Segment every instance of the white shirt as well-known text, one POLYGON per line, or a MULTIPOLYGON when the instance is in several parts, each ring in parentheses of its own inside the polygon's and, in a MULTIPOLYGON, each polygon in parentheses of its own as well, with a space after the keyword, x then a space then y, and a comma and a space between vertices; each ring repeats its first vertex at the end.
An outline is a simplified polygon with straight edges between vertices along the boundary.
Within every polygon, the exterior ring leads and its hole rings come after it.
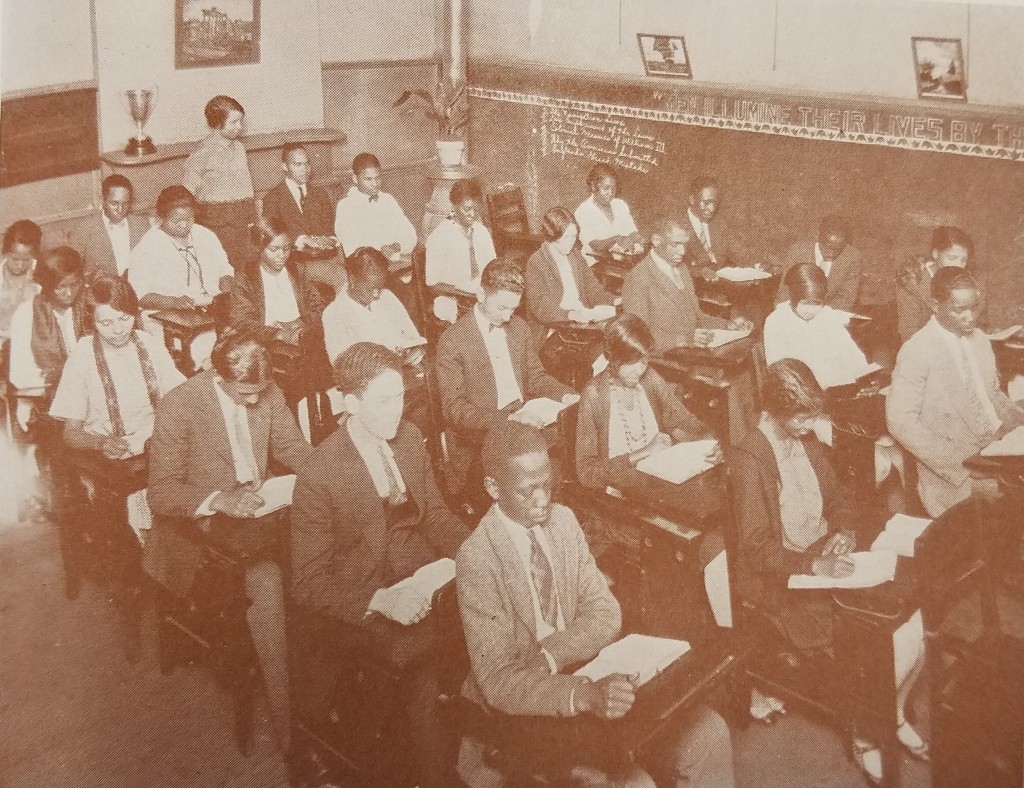
POLYGON ((700 243, 707 249, 710 257, 714 262, 714 257, 710 250, 711 248, 710 229, 708 224, 701 219, 690 209, 688 209, 688 216, 697 240, 700 243))
POLYGON ((400 301, 390 290, 384 289, 379 297, 368 306, 364 306, 349 297, 347 285, 324 310, 322 316, 325 346, 331 363, 347 348, 359 341, 373 342, 394 350, 399 350, 423 344, 424 340, 419 334, 408 313, 400 301))
MULTIPOLYGON (((45 385, 42 372, 36 363, 31 346, 33 323, 33 307, 34 299, 21 303, 14 312, 11 322, 10 358, 9 381, 20 393, 27 394, 42 393, 45 385)), ((62 313, 53 311, 64 340, 64 346, 69 354, 76 346, 78 339, 75 333, 73 309, 69 308, 62 313)))
POLYGON ((511 361, 506 331, 504 327, 496 327, 485 317, 477 305, 474 309, 474 314, 478 328, 482 336, 491 364, 495 380, 498 410, 517 400, 525 402, 511 361))
MULTIPOLYGON (((449 217, 435 228, 426 241, 425 281, 428 287, 440 283, 449 284, 471 293, 478 292, 480 276, 485 266, 497 257, 491 234, 481 222, 475 222, 471 227, 471 241, 463 227, 454 218, 449 217), (470 257, 469 250, 471 242, 474 251, 477 268, 477 277, 471 277, 470 257)), ((434 299, 434 313, 439 318, 453 323, 457 316, 457 302, 448 296, 440 296, 434 299)))
POLYGON ((638 231, 628 204, 620 198, 613 198, 611 202, 612 219, 610 220, 601 208, 596 204, 593 194, 578 206, 574 215, 579 227, 579 238, 588 261, 592 266, 595 261, 590 244, 592 240, 602 240, 617 236, 628 236, 638 231))
POLYGON ((930 320, 939 330, 954 360, 956 366, 965 384, 973 383, 982 407, 983 413, 992 426, 993 430, 997 430, 1002 424, 996 412, 990 396, 981 377, 974 354, 971 338, 957 335, 944 328, 933 315, 930 320), (965 354, 970 369, 965 369, 963 363, 965 354))
POLYGON ((778 304, 765 320, 763 338, 766 364, 785 358, 797 359, 807 364, 823 388, 848 384, 871 371, 868 361, 849 333, 844 315, 826 306, 810 321, 804 320, 794 312, 788 301, 778 304))
POLYGON ((269 326, 278 323, 289 323, 299 318, 299 311, 296 293, 289 272, 285 269, 275 273, 269 271, 261 264, 260 271, 263 287, 265 315, 265 324, 269 326))
POLYGON ((363 460, 379 496, 386 499, 390 492, 390 485, 381 455, 381 449, 398 484, 400 492, 404 494, 406 489, 400 470, 397 465, 392 448, 387 441, 382 440, 369 433, 356 416, 351 416, 346 419, 346 428, 353 443, 363 460))
POLYGON ((831 267, 834 261, 830 260, 825 260, 820 249, 820 244, 816 242, 814 247, 816 264, 824 273, 826 277, 830 274, 831 267))
POLYGON ((105 213, 101 214, 104 226, 109 236, 119 276, 124 274, 129 265, 131 249, 130 240, 130 229, 127 217, 117 224, 111 223, 105 213))
POLYGON ((651 250, 650 255, 655 264, 676 286, 681 291, 685 290, 685 284, 677 268, 660 257, 656 252, 651 250))
POLYGON ((351 254, 357 249, 364 246, 379 249, 393 243, 399 243, 403 254, 410 254, 418 241, 415 229, 393 196, 384 192, 379 192, 375 201, 353 186, 338 203, 336 209, 335 234, 347 254, 351 254))
POLYGON ((569 259, 551 244, 547 244, 548 251, 555 262, 557 271, 561 282, 563 291, 560 303, 560 308, 567 311, 582 310, 584 309, 576 280, 569 259))
POLYGON ((193 224, 189 237, 197 262, 191 262, 175 241, 159 227, 153 227, 145 233, 131 253, 127 277, 140 299, 149 294, 168 296, 189 296, 198 302, 208 302, 210 297, 220 293, 220 279, 225 276, 233 276, 234 271, 216 234, 199 224, 193 224))
POLYGON ((552 550, 544 529, 538 526, 531 528, 552 569, 552 587, 556 597, 556 626, 553 628, 544 620, 540 605, 538 592, 533 579, 530 557, 531 553, 531 540, 526 528, 510 519, 496 504, 493 510, 506 529, 522 562, 527 579, 534 610, 538 643, 556 631, 564 631, 565 625, 561 605, 557 595, 557 587, 554 581, 554 563, 552 559, 552 550))

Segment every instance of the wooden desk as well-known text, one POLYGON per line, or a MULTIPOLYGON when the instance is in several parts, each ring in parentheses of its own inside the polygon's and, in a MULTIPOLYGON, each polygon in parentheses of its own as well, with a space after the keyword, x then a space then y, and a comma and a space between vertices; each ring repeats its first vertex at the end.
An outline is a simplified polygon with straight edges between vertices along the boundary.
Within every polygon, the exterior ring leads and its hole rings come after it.
POLYGON ((215 328, 215 320, 206 311, 160 310, 149 316, 160 323, 163 329, 164 343, 182 374, 189 376, 195 373, 196 369, 191 356, 191 343, 200 335, 215 328))
POLYGON ((992 346, 995 356, 1000 380, 1004 388, 1017 375, 1024 374, 1024 329, 1002 341, 993 341, 992 346))
POLYGON ((621 293, 623 283, 630 270, 648 254, 646 250, 638 253, 612 253, 607 251, 592 254, 596 261, 593 267, 594 273, 606 290, 617 296, 621 293))
POLYGON ((757 326, 763 325, 764 320, 774 307, 779 277, 773 273, 770 277, 748 281, 739 282, 718 278, 710 282, 698 275, 694 275, 694 287, 702 308, 705 312, 725 318, 740 316, 748 318, 757 326))

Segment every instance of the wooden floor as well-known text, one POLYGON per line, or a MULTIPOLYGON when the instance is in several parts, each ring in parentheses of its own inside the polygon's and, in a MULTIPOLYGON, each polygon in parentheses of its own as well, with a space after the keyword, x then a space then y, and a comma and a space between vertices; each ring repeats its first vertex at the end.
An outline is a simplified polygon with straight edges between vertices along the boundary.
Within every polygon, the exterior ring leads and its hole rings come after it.
MULTIPOLYGON (((49 523, 0 525, 0 788, 206 788, 286 788, 284 766, 271 740, 265 715, 259 714, 255 751, 248 759, 240 755, 233 741, 229 703, 200 666, 184 666, 165 678, 157 668, 152 620, 143 634, 143 657, 135 666, 124 660, 116 617, 101 582, 87 580, 77 601, 65 600, 56 537, 49 523)), ((755 724, 733 735, 739 787, 756 788, 859 788, 865 784, 856 768, 847 762, 838 735, 791 713, 770 728, 755 724)), ((929 784, 923 765, 905 761, 906 788, 923 788, 929 784)))

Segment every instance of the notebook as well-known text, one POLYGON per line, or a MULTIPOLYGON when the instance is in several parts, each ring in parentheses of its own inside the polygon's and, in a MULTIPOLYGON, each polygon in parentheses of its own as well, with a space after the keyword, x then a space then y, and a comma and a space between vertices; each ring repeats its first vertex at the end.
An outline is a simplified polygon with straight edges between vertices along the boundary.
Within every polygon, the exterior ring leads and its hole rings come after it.
POLYGON ((509 416, 509 420, 524 422, 528 419, 538 418, 545 427, 556 421, 560 412, 570 405, 548 398, 536 398, 528 401, 518 410, 509 416))
POLYGON ((254 512, 254 518, 259 518, 291 505, 296 478, 294 474, 267 478, 257 492, 264 502, 262 506, 254 512))
POLYGON ((769 272, 753 267, 724 267, 715 272, 720 278, 735 282, 742 282, 751 281, 768 278, 772 276, 769 272))
POLYGON ((456 564, 452 558, 444 557, 421 567, 412 575, 393 585, 390 589, 403 588, 414 588, 426 598, 432 598, 437 591, 455 578, 456 564))
POLYGON ((635 687, 643 686, 691 649, 687 641, 662 638, 637 634, 630 634, 603 648, 595 658, 574 673, 575 676, 583 676, 595 682, 613 673, 619 673, 630 677, 635 687))
POLYGON ((746 337, 750 334, 750 330, 710 329, 712 336, 712 340, 706 347, 711 348, 715 348, 746 337))
POLYGON ((867 551, 848 554, 855 564, 853 574, 845 578, 836 578, 814 575, 791 575, 787 586, 792 589, 853 589, 873 587, 894 580, 897 561, 897 553, 890 551, 867 551))
POLYGON ((890 551, 902 556, 913 558, 915 554, 915 547, 916 541, 932 523, 932 519, 912 517, 902 514, 896 514, 891 517, 882 533, 877 537, 871 547, 871 551, 890 551))
POLYGON ((714 438, 695 441, 681 442, 641 460, 636 466, 637 470, 664 480, 673 484, 680 484, 714 467, 714 463, 709 463, 706 458, 718 445, 714 438))

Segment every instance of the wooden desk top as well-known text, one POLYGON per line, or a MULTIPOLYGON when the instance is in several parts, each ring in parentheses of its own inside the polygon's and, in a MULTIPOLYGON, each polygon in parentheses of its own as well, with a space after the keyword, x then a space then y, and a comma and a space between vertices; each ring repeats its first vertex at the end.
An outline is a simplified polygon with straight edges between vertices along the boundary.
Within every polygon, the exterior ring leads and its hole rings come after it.
MULTIPOLYGON (((246 135, 239 138, 249 152, 278 148, 291 142, 336 144, 346 142, 346 134, 334 128, 304 128, 287 131, 246 135)), ((101 153, 101 160, 110 165, 124 167, 139 167, 176 159, 184 159, 199 146, 199 140, 193 141, 164 144, 158 146, 156 153, 139 156, 129 156, 120 150, 101 153)))
POLYGON ((760 336, 750 335, 714 348, 687 346, 673 348, 653 358, 653 363, 678 369, 687 369, 695 367, 714 367, 732 371, 738 370, 751 359, 751 352, 754 341, 760 341, 760 336))
POLYGON ((151 314, 150 317, 170 327, 196 331, 202 331, 213 328, 215 322, 213 318, 203 311, 169 310, 160 310, 151 314))

